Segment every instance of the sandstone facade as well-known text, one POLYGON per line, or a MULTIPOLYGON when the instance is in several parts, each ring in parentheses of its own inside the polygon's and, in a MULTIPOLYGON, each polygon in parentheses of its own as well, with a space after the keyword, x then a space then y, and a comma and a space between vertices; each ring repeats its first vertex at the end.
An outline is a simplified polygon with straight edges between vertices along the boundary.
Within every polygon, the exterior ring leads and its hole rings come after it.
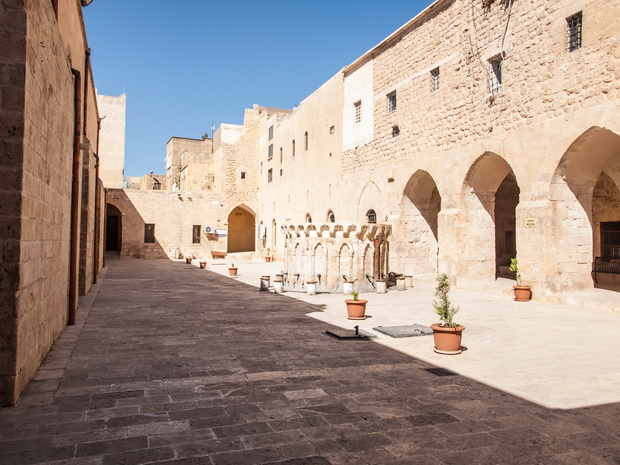
POLYGON ((124 93, 117 97, 97 94, 97 101, 100 117, 100 131, 99 150, 98 154, 100 158, 100 177, 105 187, 110 188, 123 188, 124 175, 125 147, 126 105, 126 94, 124 93))
MULTIPOLYGON (((209 192, 220 194, 224 213, 207 220, 228 233, 225 243, 229 253, 252 246, 234 237, 249 228, 256 239, 253 249, 258 257, 269 247, 276 258, 290 257, 297 238, 291 231, 347 228, 354 224, 379 224, 389 230, 388 271, 405 274, 448 273, 458 284, 470 281, 493 281, 505 271, 511 257, 518 256, 524 280, 535 287, 535 298, 565 291, 591 288, 593 257, 620 254, 620 248, 606 231, 620 221, 618 207, 620 158, 620 62, 619 3, 604 0, 498 1, 437 0, 381 43, 343 69, 291 111, 256 106, 246 111, 243 126, 222 125, 214 135, 212 164, 204 167, 215 176, 209 192), (255 219, 234 227, 231 215, 239 207, 255 219)), ((194 185, 186 175, 181 191, 199 192, 205 185, 204 176, 194 185)), ((332 264, 330 279, 338 278, 338 249, 324 262, 332 264)), ((357 257, 362 275, 368 267, 357 257)), ((301 273, 312 273, 312 268, 303 264, 301 273)))
POLYGON ((103 250, 101 243, 102 187, 97 178, 97 153, 98 113, 80 5, 78 0, 60 0, 56 2, 2 1, 0 5, 0 33, 3 39, 0 45, 0 165, 4 181, 0 189, 0 245, 2 252, 0 270, 0 406, 14 403, 65 325, 74 318, 79 294, 87 293, 101 267, 103 250))

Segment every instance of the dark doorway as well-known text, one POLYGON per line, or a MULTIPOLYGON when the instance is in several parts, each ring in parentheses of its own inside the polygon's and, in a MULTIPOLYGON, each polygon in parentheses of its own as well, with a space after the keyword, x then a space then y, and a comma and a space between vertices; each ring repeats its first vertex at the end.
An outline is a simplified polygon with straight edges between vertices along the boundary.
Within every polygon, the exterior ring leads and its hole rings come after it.
POLYGON ((120 252, 121 248, 121 234, 122 230, 121 215, 120 211, 114 206, 110 204, 107 204, 106 221, 106 251, 113 251, 120 252))

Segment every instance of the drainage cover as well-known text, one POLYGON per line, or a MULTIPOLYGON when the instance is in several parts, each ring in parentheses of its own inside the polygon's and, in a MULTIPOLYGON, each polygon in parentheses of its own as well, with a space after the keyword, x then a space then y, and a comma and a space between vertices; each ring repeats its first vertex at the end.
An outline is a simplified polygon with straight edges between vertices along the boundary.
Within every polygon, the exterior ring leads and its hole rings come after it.
POLYGON ((373 328, 373 330, 380 332, 395 338, 409 337, 431 335, 434 333, 430 327, 418 324, 414 324, 412 325, 390 326, 381 326, 373 328))
POLYGON ((336 338, 342 340, 363 340, 376 338, 377 336, 359 329, 356 325, 353 330, 342 329, 338 329, 326 330, 325 334, 336 338))

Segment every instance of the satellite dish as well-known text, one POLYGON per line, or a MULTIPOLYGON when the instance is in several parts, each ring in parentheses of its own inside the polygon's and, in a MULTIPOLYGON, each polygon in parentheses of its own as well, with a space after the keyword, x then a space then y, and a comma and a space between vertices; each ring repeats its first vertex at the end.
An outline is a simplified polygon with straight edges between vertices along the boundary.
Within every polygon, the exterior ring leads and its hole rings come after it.
POLYGON ((202 135, 202 139, 203 141, 208 139, 208 135, 207 133, 203 133, 202 135))

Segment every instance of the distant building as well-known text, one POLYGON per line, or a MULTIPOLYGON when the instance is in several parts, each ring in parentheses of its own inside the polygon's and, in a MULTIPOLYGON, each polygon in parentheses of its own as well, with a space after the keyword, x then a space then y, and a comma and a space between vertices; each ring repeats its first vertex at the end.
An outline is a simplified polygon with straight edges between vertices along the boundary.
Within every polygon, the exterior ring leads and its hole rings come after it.
POLYGON ((125 139, 126 117, 126 94, 124 93, 117 97, 97 94, 97 100, 101 120, 100 125, 99 153, 100 163, 100 178, 106 188, 123 188, 125 159, 125 139))

